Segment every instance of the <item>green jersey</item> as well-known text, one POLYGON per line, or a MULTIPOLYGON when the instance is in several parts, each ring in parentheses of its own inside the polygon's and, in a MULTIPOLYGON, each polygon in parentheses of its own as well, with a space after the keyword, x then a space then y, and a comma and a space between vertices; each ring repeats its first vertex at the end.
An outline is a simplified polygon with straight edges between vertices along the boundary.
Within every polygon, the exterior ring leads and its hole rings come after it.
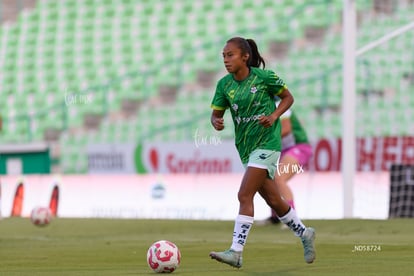
POLYGON ((281 125, 278 118, 271 127, 267 128, 258 123, 258 118, 263 115, 268 117, 275 109, 275 100, 274 96, 279 94, 287 87, 283 80, 278 77, 273 71, 252 67, 247 78, 241 81, 234 80, 232 73, 227 75, 218 81, 214 97, 211 106, 213 109, 220 110, 230 109, 235 129, 235 144, 243 164, 247 163, 250 153, 256 149, 281 150, 281 125))
POLYGON ((296 115, 292 110, 292 113, 290 117, 292 129, 293 134, 295 139, 295 143, 298 144, 304 143, 309 144, 309 141, 305 130, 296 116, 296 115))
MULTIPOLYGON (((295 113, 292 109, 288 109, 288 110, 284 112, 280 118, 281 120, 288 119, 290 120, 291 124, 291 135, 287 135, 284 137, 282 137, 282 149, 284 149, 295 145, 296 144, 302 144, 304 143, 309 144, 309 142, 306 131, 305 130, 301 124, 295 113)), ((279 102, 280 101, 276 102, 276 106, 278 106, 279 102)))

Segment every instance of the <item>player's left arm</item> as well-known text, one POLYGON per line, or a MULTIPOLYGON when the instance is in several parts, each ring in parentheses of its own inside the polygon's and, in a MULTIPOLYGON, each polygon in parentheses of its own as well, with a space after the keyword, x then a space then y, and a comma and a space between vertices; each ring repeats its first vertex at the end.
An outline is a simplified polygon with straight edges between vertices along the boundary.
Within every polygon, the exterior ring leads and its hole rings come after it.
POLYGON ((294 101, 294 99, 292 95, 289 90, 285 86, 277 96, 280 98, 280 102, 278 106, 270 115, 266 116, 261 116, 259 119, 259 123, 263 125, 264 127, 268 127, 272 126, 275 121, 285 112, 290 108, 294 101))

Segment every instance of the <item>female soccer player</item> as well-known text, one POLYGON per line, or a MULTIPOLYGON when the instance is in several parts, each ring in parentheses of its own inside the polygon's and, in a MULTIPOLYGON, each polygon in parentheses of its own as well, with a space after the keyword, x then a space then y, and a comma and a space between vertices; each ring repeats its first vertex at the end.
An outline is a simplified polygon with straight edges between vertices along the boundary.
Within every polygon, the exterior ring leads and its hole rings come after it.
POLYGON ((238 192, 239 208, 239 213, 235 220, 233 239, 230 249, 222 252, 210 252, 211 258, 238 268, 242 267, 242 252, 254 220, 254 197, 257 192, 263 197, 268 205, 276 211, 281 221, 287 225, 301 240, 304 248, 304 258, 307 263, 312 263, 316 257, 314 245, 315 232, 313 228, 306 227, 297 216, 294 209, 289 206, 282 198, 274 181, 274 177, 279 159, 281 147, 280 122, 279 117, 293 104, 293 97, 284 82, 272 71, 264 69, 265 63, 257 48, 254 40, 235 37, 228 40, 223 50, 223 57, 225 68, 229 73, 218 81, 212 104, 211 122, 214 128, 219 131, 224 129, 224 121, 223 117, 226 109, 229 108, 233 119, 235 130, 235 143, 242 162, 247 167, 238 192), (277 108, 275 106, 275 96, 278 96, 281 100, 277 108), (263 65, 263 69, 259 68, 263 65))

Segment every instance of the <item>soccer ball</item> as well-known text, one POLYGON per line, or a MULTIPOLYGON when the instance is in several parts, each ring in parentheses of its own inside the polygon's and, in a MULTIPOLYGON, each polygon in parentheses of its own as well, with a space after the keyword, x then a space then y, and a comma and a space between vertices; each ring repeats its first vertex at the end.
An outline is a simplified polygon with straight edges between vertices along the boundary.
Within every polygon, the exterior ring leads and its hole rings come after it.
POLYGON ((180 251, 177 246, 173 243, 169 241, 165 240, 161 240, 152 244, 149 248, 147 252, 147 262, 149 266, 154 272, 159 273, 171 273, 179 267, 181 259, 181 255, 180 251))
POLYGON ((34 208, 33 207, 30 218, 32 223, 37 226, 44 226, 48 225, 51 222, 52 216, 51 210, 47 207, 41 207, 39 206, 34 208))

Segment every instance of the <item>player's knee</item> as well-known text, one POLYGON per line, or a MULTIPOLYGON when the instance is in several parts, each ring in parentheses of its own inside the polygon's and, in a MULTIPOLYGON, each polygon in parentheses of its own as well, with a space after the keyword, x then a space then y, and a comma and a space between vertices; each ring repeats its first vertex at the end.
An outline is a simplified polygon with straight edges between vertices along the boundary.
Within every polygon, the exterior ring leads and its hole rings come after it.
POLYGON ((253 196, 255 195, 249 195, 251 194, 241 191, 239 191, 238 195, 238 199, 241 204, 246 203, 251 203, 249 202, 253 201, 253 196))

